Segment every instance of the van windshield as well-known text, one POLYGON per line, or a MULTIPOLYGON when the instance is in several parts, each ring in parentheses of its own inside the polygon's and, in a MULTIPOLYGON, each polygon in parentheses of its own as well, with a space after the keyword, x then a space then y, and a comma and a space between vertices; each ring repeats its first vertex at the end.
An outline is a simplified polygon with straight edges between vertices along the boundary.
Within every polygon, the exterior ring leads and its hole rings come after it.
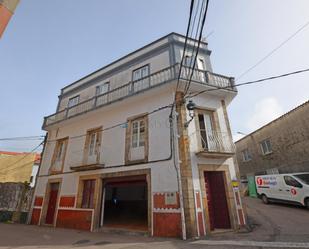
POLYGON ((297 174, 299 175, 294 175, 295 177, 299 179, 304 183, 308 185, 309 185, 309 174, 297 174))

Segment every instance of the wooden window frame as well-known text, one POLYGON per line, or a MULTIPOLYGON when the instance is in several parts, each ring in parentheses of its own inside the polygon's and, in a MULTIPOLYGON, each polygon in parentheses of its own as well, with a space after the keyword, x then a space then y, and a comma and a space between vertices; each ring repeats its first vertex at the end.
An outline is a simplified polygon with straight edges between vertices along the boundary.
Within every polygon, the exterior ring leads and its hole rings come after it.
POLYGON ((101 186, 100 181, 101 180, 100 175, 86 175, 84 176, 80 176, 79 180, 77 197, 76 206, 77 208, 90 209, 95 209, 98 207, 99 203, 99 194, 101 186), (87 180, 94 180, 95 182, 93 197, 93 204, 91 208, 87 208, 83 207, 83 201, 84 185, 84 181, 87 180))
POLYGON ((92 209, 94 208, 94 198, 96 182, 96 179, 87 179, 83 180, 83 188, 82 197, 81 208, 92 209))
POLYGON ((140 67, 133 70, 132 73, 132 82, 137 81, 149 76, 150 74, 150 64, 148 64, 150 63, 146 64, 140 67), (139 70, 142 70, 143 68, 147 68, 148 73, 147 76, 142 77, 138 79, 134 79, 134 73, 139 70))
POLYGON ((65 138, 58 139, 55 146, 53 155, 51 163, 51 166, 49 172, 51 174, 61 173, 63 172, 64 164, 66 156, 67 149, 68 145, 69 137, 65 137, 65 138), (63 147, 64 145, 63 154, 61 160, 61 168, 60 170, 56 170, 54 167, 55 164, 57 160, 57 156, 59 152, 58 153, 61 143, 63 147))
POLYGON ((149 152, 149 131, 148 118, 148 114, 146 113, 147 114, 143 114, 128 118, 127 121, 126 135, 125 148, 125 164, 130 164, 148 162, 149 152), (144 140, 144 155, 145 155, 143 159, 134 160, 130 160, 130 149, 132 144, 133 132, 132 134, 133 128, 133 122, 138 120, 143 120, 144 122, 145 135, 144 140))
MULTIPOLYGON (((220 133, 221 131, 219 123, 219 119, 218 115, 217 110, 202 108, 203 107, 198 107, 196 108, 195 117, 195 121, 196 131, 199 131, 197 132, 196 132, 198 144, 198 148, 200 149, 204 149, 202 145, 200 132, 201 130, 199 120, 199 116, 200 114, 204 115, 205 114, 209 114, 211 117, 211 122, 213 130, 213 132, 220 133)), ((205 123, 205 120, 204 121, 205 123)))
POLYGON ((110 91, 110 82, 105 82, 101 84, 100 84, 95 87, 95 96, 99 96, 107 93, 110 91), (108 85, 108 89, 107 92, 102 93, 98 93, 98 89, 101 89, 99 88, 105 85, 108 85))
POLYGON ((71 108, 79 104, 80 99, 80 95, 75 95, 77 96, 72 96, 74 97, 69 98, 67 106, 69 108, 71 108), (77 98, 78 99, 77 103, 71 106, 70 105, 70 101, 74 99, 77 98))
POLYGON ((242 150, 241 154, 242 152, 242 161, 244 162, 248 162, 252 160, 252 156, 248 148, 247 148, 243 150, 242 150))
POLYGON ((91 141, 91 136, 96 133, 97 133, 96 138, 94 150, 95 151, 97 152, 97 156, 96 161, 94 164, 96 164, 100 162, 100 151, 102 140, 102 131, 103 127, 102 126, 100 127, 94 128, 87 131, 87 133, 84 148, 83 160, 83 164, 85 165, 89 164, 86 162, 88 161, 90 145, 91 141))

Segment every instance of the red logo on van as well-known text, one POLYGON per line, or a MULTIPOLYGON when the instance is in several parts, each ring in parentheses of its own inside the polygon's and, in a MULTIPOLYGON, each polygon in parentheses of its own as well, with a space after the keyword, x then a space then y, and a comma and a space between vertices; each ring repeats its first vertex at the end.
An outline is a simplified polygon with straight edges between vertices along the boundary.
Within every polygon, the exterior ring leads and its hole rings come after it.
POLYGON ((292 195, 296 195, 297 193, 296 189, 292 188, 294 189, 291 189, 291 193, 292 195))
POLYGON ((263 179, 260 177, 258 177, 256 181, 259 186, 262 185, 263 185, 263 179))

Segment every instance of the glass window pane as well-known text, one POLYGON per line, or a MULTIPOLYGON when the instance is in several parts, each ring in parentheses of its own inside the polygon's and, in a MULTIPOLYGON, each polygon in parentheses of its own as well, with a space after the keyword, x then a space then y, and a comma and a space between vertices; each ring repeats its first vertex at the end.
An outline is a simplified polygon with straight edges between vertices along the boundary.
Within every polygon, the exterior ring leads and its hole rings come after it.
POLYGON ((56 161, 61 161, 63 150, 63 146, 64 148, 62 140, 61 142, 59 142, 57 154, 56 159, 56 161))
POLYGON ((75 96, 75 97, 69 99, 68 106, 69 107, 71 107, 77 105, 79 101, 79 96, 75 96))
POLYGON ((89 151, 89 155, 93 155, 95 151, 96 134, 97 133, 92 133, 90 136, 89 151))

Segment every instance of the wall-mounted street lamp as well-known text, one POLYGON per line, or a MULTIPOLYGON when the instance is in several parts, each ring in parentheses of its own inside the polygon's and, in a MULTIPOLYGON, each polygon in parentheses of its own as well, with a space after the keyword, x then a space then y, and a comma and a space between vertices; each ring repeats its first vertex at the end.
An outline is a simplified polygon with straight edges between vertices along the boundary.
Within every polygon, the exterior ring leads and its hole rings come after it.
POLYGON ((189 120, 183 125, 187 128, 188 127, 190 122, 194 119, 194 111, 196 108, 196 104, 191 100, 189 100, 188 105, 187 103, 186 107, 189 112, 190 120, 189 120))

